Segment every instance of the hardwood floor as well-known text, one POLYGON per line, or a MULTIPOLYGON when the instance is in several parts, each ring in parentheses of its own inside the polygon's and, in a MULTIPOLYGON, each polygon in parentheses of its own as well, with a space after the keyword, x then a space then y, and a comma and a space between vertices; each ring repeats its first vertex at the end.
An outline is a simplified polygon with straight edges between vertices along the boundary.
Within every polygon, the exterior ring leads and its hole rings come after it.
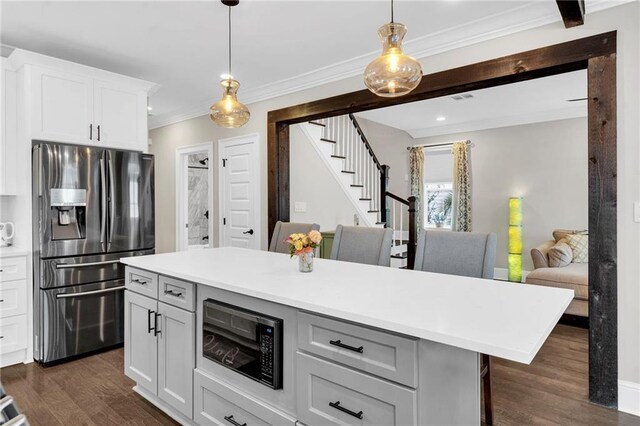
MULTIPOLYGON (((133 382, 123 374, 123 349, 118 349, 52 367, 43 368, 34 363, 9 367, 0 370, 0 378, 8 393, 14 397, 32 425, 176 425, 172 420, 132 391, 133 382)), ((640 418, 591 404, 587 401, 588 391, 588 331, 584 329, 558 324, 532 364, 528 366, 495 358, 492 365, 494 425, 609 425, 640 426, 640 418)))

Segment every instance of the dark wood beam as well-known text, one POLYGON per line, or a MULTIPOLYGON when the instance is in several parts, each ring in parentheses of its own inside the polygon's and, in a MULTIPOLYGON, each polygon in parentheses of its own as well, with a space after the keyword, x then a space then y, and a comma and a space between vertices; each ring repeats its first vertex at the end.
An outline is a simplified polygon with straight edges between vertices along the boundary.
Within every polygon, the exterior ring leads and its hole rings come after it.
POLYGON ((556 0, 559 10, 564 22, 565 28, 570 28, 584 24, 585 6, 584 0, 556 0))

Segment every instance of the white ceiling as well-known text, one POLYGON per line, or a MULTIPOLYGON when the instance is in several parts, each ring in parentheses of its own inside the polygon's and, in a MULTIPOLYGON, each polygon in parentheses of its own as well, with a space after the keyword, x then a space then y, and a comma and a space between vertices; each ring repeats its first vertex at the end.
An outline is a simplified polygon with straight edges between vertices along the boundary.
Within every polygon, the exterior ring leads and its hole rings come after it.
MULTIPOLYGON (((208 106, 220 96, 219 75, 226 72, 227 44, 227 9, 217 1, 77 2, 3 1, 1 5, 0 43, 159 83, 161 87, 150 99, 154 117, 149 122, 153 127, 206 113, 208 106)), ((377 27, 389 20, 389 7, 386 1, 243 1, 233 10, 234 54, 233 74, 241 83, 240 98, 248 103, 358 74, 381 49, 376 34, 377 27)), ((561 20, 556 4, 553 0, 500 1, 447 0, 443 1, 396 1, 396 20, 408 25, 406 51, 418 57, 561 20)), ((627 0, 590 0, 586 11, 596 11, 627 0)))
POLYGON ((357 116, 405 131, 415 138, 449 134, 486 129, 587 116, 587 101, 567 102, 572 99, 587 98, 587 78, 586 69, 569 73, 469 92, 473 97, 468 99, 456 100, 449 96, 369 111, 356 114, 357 116), (437 121, 438 117, 444 117, 445 121, 437 121))

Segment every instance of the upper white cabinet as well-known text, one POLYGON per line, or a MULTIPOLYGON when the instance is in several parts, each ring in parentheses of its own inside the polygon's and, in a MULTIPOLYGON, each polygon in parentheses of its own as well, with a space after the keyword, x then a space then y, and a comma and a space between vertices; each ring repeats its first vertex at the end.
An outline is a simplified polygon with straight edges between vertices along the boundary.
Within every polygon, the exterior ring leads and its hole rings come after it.
POLYGON ((23 82, 18 91, 18 96, 24 96, 25 111, 27 116, 25 122, 29 139, 66 143, 72 143, 140 151, 146 151, 148 138, 147 123, 147 97, 155 84, 109 72, 17 49, 9 57, 11 64, 17 70, 23 82))
POLYGON ((0 109, 1 122, 0 133, 0 195, 16 195, 16 179, 15 179, 17 152, 17 104, 16 81, 16 73, 6 67, 4 60, 1 69, 0 82, 1 86, 0 91, 1 104, 0 109))

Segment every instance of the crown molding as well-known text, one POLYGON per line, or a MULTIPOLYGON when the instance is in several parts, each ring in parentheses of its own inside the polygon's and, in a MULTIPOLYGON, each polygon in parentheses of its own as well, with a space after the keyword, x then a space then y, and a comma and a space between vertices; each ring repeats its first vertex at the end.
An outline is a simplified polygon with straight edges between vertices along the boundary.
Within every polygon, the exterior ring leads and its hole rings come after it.
POLYGON ((586 106, 577 106, 560 109, 508 116, 449 125, 437 126, 419 129, 405 130, 414 139, 437 136, 467 132, 530 124, 584 117, 587 117, 586 106))
MULTIPOLYGON (((430 56, 527 30, 563 21, 557 9, 550 13, 548 8, 540 8, 535 2, 527 4, 438 32, 408 40, 404 44, 407 51, 419 60, 430 56)), ((247 105, 319 86, 361 74, 368 63, 380 53, 375 51, 344 61, 339 62, 308 72, 260 86, 243 90, 242 101, 247 105)), ((213 99, 209 97, 191 105, 180 108, 172 112, 149 117, 149 128, 154 129, 207 114, 213 99)), ((587 12, 591 13, 626 3, 635 0, 594 0, 587 3, 587 12)))

